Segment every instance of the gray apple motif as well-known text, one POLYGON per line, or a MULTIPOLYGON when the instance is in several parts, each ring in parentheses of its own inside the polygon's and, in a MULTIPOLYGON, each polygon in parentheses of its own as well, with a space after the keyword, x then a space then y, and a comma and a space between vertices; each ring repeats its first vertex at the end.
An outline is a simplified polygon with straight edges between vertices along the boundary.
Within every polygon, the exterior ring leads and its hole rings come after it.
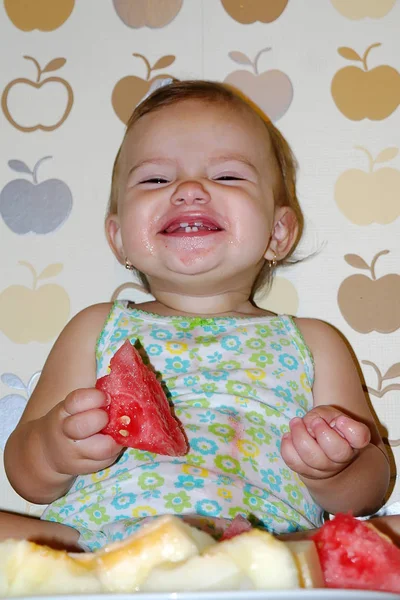
POLYGON ((72 204, 72 195, 68 186, 62 181, 58 179, 48 179, 38 184, 37 173, 40 164, 45 160, 53 157, 47 156, 39 159, 32 172, 22 160, 11 160, 7 163, 13 171, 30 174, 33 182, 20 178, 9 182, 3 189, 0 195, 0 212, 7 226, 14 232, 18 234, 25 234, 31 232, 38 234, 46 234, 55 230, 65 221, 71 212, 72 204))
POLYGON ((8 386, 14 389, 23 391, 24 395, 20 394, 10 394, 5 396, 0 399, 0 447, 3 451, 8 438, 17 425, 35 385, 40 375, 40 371, 33 374, 26 385, 22 381, 18 376, 12 373, 3 373, 1 377, 1 381, 8 386))

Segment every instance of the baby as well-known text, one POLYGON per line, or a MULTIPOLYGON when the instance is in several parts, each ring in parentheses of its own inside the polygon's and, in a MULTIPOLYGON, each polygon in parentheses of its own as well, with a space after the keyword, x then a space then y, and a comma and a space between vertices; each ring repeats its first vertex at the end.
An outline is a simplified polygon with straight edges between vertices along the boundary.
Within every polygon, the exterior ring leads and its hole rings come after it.
POLYGON ((386 452, 363 392, 357 369, 341 336, 331 326, 319 321, 263 311, 254 302, 254 293, 269 283, 276 268, 291 255, 300 239, 304 223, 295 188, 295 162, 287 143, 271 122, 233 90, 221 84, 204 81, 174 82, 151 94, 134 111, 115 162, 106 230, 112 252, 127 269, 135 269, 154 301, 138 304, 122 301, 93 305, 75 316, 57 339, 26 409, 4 452, 7 474, 16 491, 29 501, 48 505, 42 521, 28 524, 22 516, 4 524, 21 536, 92 550, 129 535, 147 519, 169 512, 219 532, 238 514, 279 535, 320 527, 324 513, 351 512, 356 516, 371 514, 381 506, 389 483, 389 465, 386 452), (142 346, 153 368, 161 374, 191 447, 186 457, 166 457, 119 446, 110 436, 100 433, 109 419, 104 408, 110 399, 94 387, 97 378, 106 374, 111 357, 127 339, 142 346))

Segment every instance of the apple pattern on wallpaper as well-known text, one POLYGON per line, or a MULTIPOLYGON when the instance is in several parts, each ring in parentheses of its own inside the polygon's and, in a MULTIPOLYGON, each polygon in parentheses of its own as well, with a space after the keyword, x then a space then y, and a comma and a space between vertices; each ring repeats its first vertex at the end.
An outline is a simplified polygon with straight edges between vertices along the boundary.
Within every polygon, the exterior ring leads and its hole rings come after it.
POLYGON ((393 67, 386 65, 381 65, 372 69, 368 68, 367 59, 371 50, 380 47, 381 43, 372 43, 361 56, 353 48, 345 47, 338 48, 338 53, 347 60, 362 63, 362 68, 353 65, 344 67, 337 72, 333 78, 331 86, 332 97, 338 109, 349 119, 356 121, 367 119, 375 121, 387 118, 396 110, 400 102, 400 73, 393 67))
POLYGON ((114 7, 118 15, 125 24, 130 27, 135 28, 147 27, 152 28, 160 28, 165 26, 171 22, 178 14, 183 4, 183 0, 113 0, 114 7))
POLYGON ((258 21, 262 23, 270 23, 278 19, 288 4, 288 0, 221 0, 222 5, 228 14, 239 23, 244 24, 251 24, 258 21))
MULTIPOLYGON (((1 106, 4 114, 9 123, 17 129, 23 132, 33 132, 37 130, 48 131, 53 131, 62 125, 69 115, 73 105, 74 97, 73 91, 69 83, 61 77, 57 76, 53 76, 42 78, 43 74, 58 70, 66 63, 66 59, 61 57, 50 60, 42 70, 38 62, 34 57, 25 55, 23 58, 33 62, 36 68, 36 81, 24 77, 20 77, 13 80, 7 84, 2 94, 1 101, 1 106), (39 123, 33 123, 29 125, 20 123, 13 117, 13 107, 9 105, 9 99, 11 92, 19 94, 20 102, 16 102, 16 105, 21 104, 27 107, 36 103, 34 93, 38 93, 42 87, 47 84, 54 84, 61 85, 66 93, 65 105, 60 107, 60 118, 55 122, 47 124, 39 123), (32 97, 27 92, 33 92, 32 97)), ((50 95, 49 103, 54 102, 50 95)), ((25 116, 29 121, 29 115, 25 116)))
POLYGON ((379 19, 387 15, 395 4, 396 0, 331 0, 332 4, 340 14, 352 20, 358 20, 366 18, 379 19))
POLYGON ((38 182, 38 171, 40 166, 44 161, 53 158, 50 156, 46 156, 37 161, 32 171, 22 160, 11 160, 7 162, 11 169, 17 172, 27 174, 29 178, 18 178, 7 183, 0 193, 0 213, 5 223, 13 232, 21 235, 29 233, 46 234, 54 231, 60 227, 68 217, 72 208, 72 195, 68 185, 59 179, 53 178, 38 182))
POLYGON ((19 344, 26 344, 30 342, 36 342, 45 343, 51 341, 56 337, 67 322, 70 312, 70 301, 66 290, 60 285, 56 283, 47 283, 47 280, 57 276, 62 270, 64 266, 60 263, 54 263, 47 266, 38 274, 33 265, 26 261, 19 261, 19 265, 24 267, 30 271, 31 282, 28 286, 17 284, 7 287, 0 295, 0 330, 13 342, 19 344), (42 284, 43 279, 46 283, 42 284))
POLYGON ((238 64, 243 65, 250 66, 253 72, 243 69, 237 70, 227 76, 224 81, 240 90, 264 112, 272 121, 276 121, 282 117, 287 111, 293 99, 293 88, 289 77, 284 73, 277 69, 273 69, 260 73, 258 66, 259 60, 262 54, 271 50, 271 48, 264 48, 258 52, 253 61, 242 52, 236 51, 229 52, 229 57, 238 64))
POLYGON ((0 398, 0 447, 3 452, 7 440, 9 436, 15 428, 26 406, 28 400, 36 384, 41 372, 37 371, 31 376, 26 385, 19 376, 13 373, 3 373, 0 378, 3 384, 14 390, 20 393, 12 393, 0 398))
POLYGON ((9 18, 15 26, 23 31, 28 32, 35 30, 46 32, 52 31, 58 28, 68 19, 71 14, 75 4, 75 0, 4 0, 4 7, 9 18))
POLYGON ((116 84, 113 90, 111 99, 114 110, 121 121, 126 125, 135 107, 145 95, 148 91, 153 81, 160 79, 171 78, 171 75, 164 73, 151 76, 154 71, 169 67, 175 60, 175 55, 170 55, 162 56, 151 66, 150 62, 143 54, 133 53, 133 56, 141 59, 145 66, 146 70, 146 75, 144 79, 135 75, 129 75, 119 80, 116 84))

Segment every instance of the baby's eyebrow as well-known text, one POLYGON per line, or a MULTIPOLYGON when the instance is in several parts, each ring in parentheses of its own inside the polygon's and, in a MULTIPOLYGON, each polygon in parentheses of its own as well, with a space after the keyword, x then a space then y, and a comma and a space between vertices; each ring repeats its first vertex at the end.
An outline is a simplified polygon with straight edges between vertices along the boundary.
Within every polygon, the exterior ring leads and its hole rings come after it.
POLYGON ((147 165, 166 165, 164 164, 172 165, 176 163, 172 160, 167 158, 162 158, 154 157, 156 158, 146 159, 142 160, 135 164, 131 167, 128 173, 128 177, 129 176, 140 168, 147 165))
POLYGON ((245 156, 240 154, 234 153, 228 153, 230 154, 225 154, 212 157, 209 162, 212 164, 223 162, 227 162, 231 161, 240 162, 251 168, 253 171, 257 172, 257 170, 253 163, 245 156))

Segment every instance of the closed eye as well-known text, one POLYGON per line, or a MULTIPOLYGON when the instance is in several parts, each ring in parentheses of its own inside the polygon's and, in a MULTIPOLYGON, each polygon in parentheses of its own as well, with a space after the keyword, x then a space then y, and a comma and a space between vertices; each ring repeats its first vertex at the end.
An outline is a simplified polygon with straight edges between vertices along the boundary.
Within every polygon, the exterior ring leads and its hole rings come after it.
POLYGON ((140 180, 140 184, 145 184, 149 183, 154 184, 163 184, 168 183, 168 180, 164 178, 160 177, 153 177, 155 178, 151 178, 141 181, 140 180))
POLYGON ((244 180, 244 178, 236 176, 228 175, 223 175, 225 176, 221 176, 214 179, 218 181, 223 181, 240 180, 244 180))

